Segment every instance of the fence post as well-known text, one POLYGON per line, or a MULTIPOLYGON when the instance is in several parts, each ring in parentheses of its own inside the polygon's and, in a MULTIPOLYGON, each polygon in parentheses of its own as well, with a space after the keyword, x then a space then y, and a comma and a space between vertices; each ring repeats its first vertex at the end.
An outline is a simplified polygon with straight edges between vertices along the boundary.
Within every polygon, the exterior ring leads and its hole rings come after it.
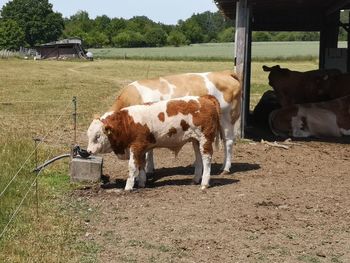
POLYGON ((73 141, 71 145, 71 161, 73 158, 74 152, 73 152, 75 145, 76 147, 77 141, 76 137, 77 129, 77 97, 75 96, 74 95, 72 99, 73 107, 73 111, 72 115, 73 119, 73 128, 74 130, 73 141))
MULTIPOLYGON (((36 171, 35 187, 36 203, 36 210, 37 220, 39 217, 39 204, 38 187, 38 173, 41 171, 39 171, 36 169, 35 169, 36 171)), ((36 137, 36 138, 33 139, 35 143, 35 168, 37 168, 38 166, 38 142, 42 141, 41 140, 41 139, 36 137)))
POLYGON ((73 104, 73 117, 74 133, 74 137, 73 144, 75 145, 77 142, 76 136, 77 132, 77 99, 75 95, 72 100, 73 104))

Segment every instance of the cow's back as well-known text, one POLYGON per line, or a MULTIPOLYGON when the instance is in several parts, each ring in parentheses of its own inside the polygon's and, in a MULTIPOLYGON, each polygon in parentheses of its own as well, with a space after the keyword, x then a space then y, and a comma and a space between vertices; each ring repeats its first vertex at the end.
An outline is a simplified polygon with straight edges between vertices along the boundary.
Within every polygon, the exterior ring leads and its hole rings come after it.
POLYGON ((325 92, 329 93, 329 99, 334 99, 349 95, 350 95, 350 74, 348 73, 344 73, 346 74, 342 74, 331 76, 326 80, 324 82, 325 88, 325 92))
POLYGON ((136 81, 124 87, 121 93, 113 105, 110 111, 117 111, 125 107, 151 102, 187 96, 202 96, 208 94, 215 96, 218 100, 221 107, 234 103, 240 98, 241 92, 240 83, 235 73, 232 71, 226 70, 228 71, 201 73, 192 73, 173 75, 151 79, 147 79, 136 81))

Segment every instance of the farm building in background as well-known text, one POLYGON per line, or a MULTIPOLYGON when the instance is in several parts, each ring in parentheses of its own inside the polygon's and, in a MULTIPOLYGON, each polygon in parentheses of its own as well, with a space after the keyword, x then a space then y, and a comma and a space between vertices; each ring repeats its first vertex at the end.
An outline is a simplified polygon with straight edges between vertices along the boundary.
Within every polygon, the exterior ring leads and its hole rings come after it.
POLYGON ((74 58, 87 59, 86 53, 87 53, 82 46, 82 40, 78 38, 68 38, 70 39, 65 39, 36 46, 35 48, 38 54, 37 57, 39 59, 70 59, 74 58))

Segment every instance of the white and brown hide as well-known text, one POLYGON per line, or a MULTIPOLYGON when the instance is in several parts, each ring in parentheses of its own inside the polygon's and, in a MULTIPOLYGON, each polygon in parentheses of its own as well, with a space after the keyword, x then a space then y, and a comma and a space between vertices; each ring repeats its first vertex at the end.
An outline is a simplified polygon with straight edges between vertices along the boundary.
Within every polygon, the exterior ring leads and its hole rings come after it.
MULTIPOLYGON (((231 166, 232 152, 234 133, 233 125, 240 116, 241 100, 241 86, 237 76, 233 71, 228 70, 227 71, 200 73, 190 73, 167 76, 151 79, 147 79, 136 81, 124 87, 109 111, 118 111, 125 107, 175 98, 186 96, 194 96, 213 95, 219 101, 221 112, 220 116, 224 142, 225 154, 225 160, 221 169, 228 172, 231 166)), ((153 170, 153 159, 151 159, 151 164, 147 164, 149 172, 153 170)))
POLYGON ((270 114, 269 121, 270 127, 273 133, 278 136, 285 137, 291 136, 296 137, 338 137, 346 135, 350 135, 350 96, 347 96, 330 101, 315 103, 299 104, 274 111, 270 114))
POLYGON ((117 154, 124 154, 126 149, 130 149, 129 170, 129 177, 125 189, 130 191, 133 187, 135 178, 139 175, 139 186, 144 187, 146 178, 145 169, 145 153, 155 148, 169 148, 177 153, 185 143, 192 142, 194 147, 196 156, 195 175, 195 181, 198 183, 202 177, 202 188, 206 188, 209 184, 211 159, 213 152, 212 144, 220 132, 220 107, 216 98, 210 95, 206 95, 201 97, 190 96, 141 105, 136 105, 124 108, 119 111, 115 111, 105 114, 103 118, 93 121, 89 128, 88 132, 89 142, 88 151, 94 153, 100 153, 113 151, 117 154))

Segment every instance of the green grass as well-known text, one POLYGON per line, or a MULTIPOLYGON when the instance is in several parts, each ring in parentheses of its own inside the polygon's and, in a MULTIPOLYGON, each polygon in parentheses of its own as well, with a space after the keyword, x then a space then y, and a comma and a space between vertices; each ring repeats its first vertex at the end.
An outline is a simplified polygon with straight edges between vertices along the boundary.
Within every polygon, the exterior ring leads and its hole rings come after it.
MULTIPOLYGON (((187 46, 175 47, 145 48, 112 48, 90 49, 96 58, 138 59, 161 60, 181 60, 226 61, 232 61, 234 54, 234 47, 233 43, 208 43, 204 44, 195 44, 187 46)), ((302 42, 296 41, 294 42, 254 42, 252 45, 252 56, 254 61, 267 61, 272 59, 275 61, 285 61, 292 60, 297 61, 314 60, 318 57, 319 47, 319 42, 305 41, 302 42)), ((340 47, 346 47, 346 42, 340 42, 340 47)))
MULTIPOLYGON (((39 61, 12 59, 0 60, 0 193, 34 149, 33 137, 48 135, 39 149, 39 164, 50 156, 68 152, 73 139, 72 126, 72 96, 78 96, 78 142, 82 147, 86 146, 86 130, 94 114, 100 114, 108 110, 122 86, 135 80, 179 73, 192 72, 216 71, 233 68, 233 62, 212 61, 208 62, 196 61, 98 60, 91 62, 69 61, 39 61), (65 115, 56 123, 58 115, 66 109, 65 115)), ((89 211, 83 201, 77 199, 72 192, 74 188, 69 182, 67 160, 62 160, 49 167, 39 178, 39 218, 36 214, 36 192, 31 191, 22 208, 4 238, 0 239, 0 262, 96 262, 101 248, 92 241, 84 239, 85 229, 84 219, 88 216, 89 211)), ((26 192, 35 175, 31 171, 35 165, 33 155, 22 171, 0 199, 0 232, 26 192)), ((275 65, 275 61, 252 63, 252 108, 264 91, 269 88, 267 81, 267 73, 262 71, 262 64, 275 65)), ((317 64, 313 61, 279 61, 280 66, 304 71, 316 68, 317 64)), ((160 252, 166 252, 170 249, 161 244, 141 244, 160 252)))

